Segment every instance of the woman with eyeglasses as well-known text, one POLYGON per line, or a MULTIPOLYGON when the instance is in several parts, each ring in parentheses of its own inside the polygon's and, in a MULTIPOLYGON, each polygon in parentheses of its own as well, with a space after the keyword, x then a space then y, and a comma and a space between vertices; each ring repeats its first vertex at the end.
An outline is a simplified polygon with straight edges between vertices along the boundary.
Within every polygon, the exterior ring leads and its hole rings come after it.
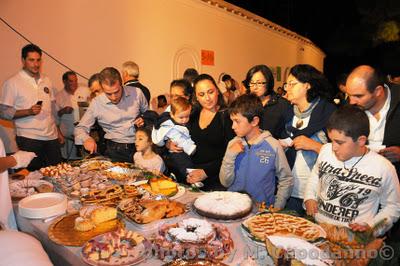
POLYGON ((286 98, 290 101, 293 106, 293 112, 287 115, 285 129, 285 138, 280 140, 281 144, 286 148, 286 155, 295 181, 292 194, 287 203, 286 207, 296 211, 300 214, 305 214, 303 207, 303 197, 307 180, 316 161, 319 152, 322 145, 328 142, 325 126, 330 116, 336 108, 333 104, 329 102, 331 90, 331 86, 323 74, 311 65, 303 64, 298 64, 291 68, 284 88, 287 93, 286 98))
POLYGON ((274 138, 281 138, 285 128, 285 113, 291 112, 291 107, 289 102, 274 92, 274 78, 271 70, 265 65, 256 65, 250 69, 247 73, 245 81, 247 92, 254 94, 260 98, 264 108, 263 118, 261 124, 261 129, 270 131, 274 138))

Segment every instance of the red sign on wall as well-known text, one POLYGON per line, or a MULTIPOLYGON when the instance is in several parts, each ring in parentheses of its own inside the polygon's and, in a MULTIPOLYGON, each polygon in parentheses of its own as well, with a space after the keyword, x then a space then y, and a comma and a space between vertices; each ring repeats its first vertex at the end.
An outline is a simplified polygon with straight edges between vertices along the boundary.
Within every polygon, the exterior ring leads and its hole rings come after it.
POLYGON ((201 50, 201 64, 204 65, 214 65, 214 51, 208 50, 201 50))

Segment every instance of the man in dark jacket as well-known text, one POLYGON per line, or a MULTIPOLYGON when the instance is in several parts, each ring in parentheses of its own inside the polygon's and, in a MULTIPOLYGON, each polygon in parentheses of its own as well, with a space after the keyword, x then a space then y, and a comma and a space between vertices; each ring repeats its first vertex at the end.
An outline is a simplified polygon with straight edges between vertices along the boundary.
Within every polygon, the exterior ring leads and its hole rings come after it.
POLYGON ((390 88, 385 82, 385 78, 378 70, 366 65, 362 65, 354 69, 350 74, 346 83, 346 89, 350 100, 350 104, 355 104, 365 110, 370 122, 369 148, 378 152, 392 162, 396 168, 398 176, 400 172, 400 85, 390 84, 390 88))
POLYGON ((126 61, 128 62, 123 63, 121 73, 124 87, 125 86, 131 86, 139 88, 142 92, 147 100, 148 105, 149 105, 151 97, 151 95, 149 89, 145 86, 139 82, 139 69, 138 65, 134 62, 130 61, 126 61))

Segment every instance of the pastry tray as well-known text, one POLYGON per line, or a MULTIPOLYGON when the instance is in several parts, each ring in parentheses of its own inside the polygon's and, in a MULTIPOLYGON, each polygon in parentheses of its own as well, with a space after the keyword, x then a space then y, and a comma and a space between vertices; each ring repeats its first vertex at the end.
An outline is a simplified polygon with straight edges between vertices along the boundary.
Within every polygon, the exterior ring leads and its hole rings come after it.
POLYGON ((73 246, 81 246, 89 240, 94 237, 101 234, 108 232, 117 230, 119 228, 123 228, 126 226, 120 218, 98 224, 94 229, 84 232, 78 231, 74 229, 75 220, 79 215, 77 212, 76 214, 66 215, 61 217, 53 222, 50 226, 48 230, 48 235, 51 240, 56 243, 60 245, 73 246))

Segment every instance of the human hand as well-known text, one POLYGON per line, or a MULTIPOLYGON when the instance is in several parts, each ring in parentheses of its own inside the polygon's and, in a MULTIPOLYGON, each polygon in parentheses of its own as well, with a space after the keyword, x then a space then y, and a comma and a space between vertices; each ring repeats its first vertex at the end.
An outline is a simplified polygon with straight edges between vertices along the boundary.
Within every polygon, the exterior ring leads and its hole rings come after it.
POLYGON ((200 182, 206 179, 208 177, 203 169, 195 169, 191 171, 187 174, 187 180, 186 178, 187 183, 192 184, 196 184, 194 183, 200 182))
POLYGON ((144 119, 141 117, 139 117, 135 119, 133 123, 136 127, 142 127, 144 124, 144 119))
POLYGON ((97 145, 93 138, 88 138, 84 143, 83 145, 86 150, 91 154, 95 153, 97 150, 97 145))
POLYGON ((42 108, 42 105, 36 104, 32 106, 31 106, 30 110, 30 114, 32 115, 36 115, 40 113, 42 108))
POLYGON ((293 139, 293 145, 296 150, 309 150, 314 151, 318 153, 322 146, 322 144, 303 135, 302 135, 293 139))
POLYGON ((278 140, 283 149, 288 148, 286 147, 291 147, 293 144, 293 140, 289 137, 285 139, 280 139, 278 140))
POLYGON ((229 151, 234 153, 238 154, 242 152, 244 152, 244 146, 241 140, 242 139, 238 139, 238 140, 232 143, 228 148, 229 151))
POLYGON ((372 228, 366 223, 361 223, 363 224, 357 223, 353 223, 349 224, 349 226, 352 231, 359 232, 364 232, 369 230, 372 228))
POLYGON ((307 215, 314 216, 318 211, 318 205, 317 201, 313 200, 309 200, 305 201, 305 203, 306 211, 307 215))
POLYGON ((27 167, 32 160, 33 158, 37 157, 35 153, 33 152, 21 151, 17 151, 17 152, 12 155, 11 155, 16 161, 16 165, 11 168, 15 169, 25 167, 27 167))
POLYGON ((392 146, 380 150, 379 153, 380 154, 387 158, 388 160, 392 162, 396 162, 400 161, 400 147, 398 146, 392 146))
POLYGON ((179 147, 176 143, 170 140, 167 140, 166 145, 165 145, 170 152, 176 153, 183 152, 183 148, 179 147))

